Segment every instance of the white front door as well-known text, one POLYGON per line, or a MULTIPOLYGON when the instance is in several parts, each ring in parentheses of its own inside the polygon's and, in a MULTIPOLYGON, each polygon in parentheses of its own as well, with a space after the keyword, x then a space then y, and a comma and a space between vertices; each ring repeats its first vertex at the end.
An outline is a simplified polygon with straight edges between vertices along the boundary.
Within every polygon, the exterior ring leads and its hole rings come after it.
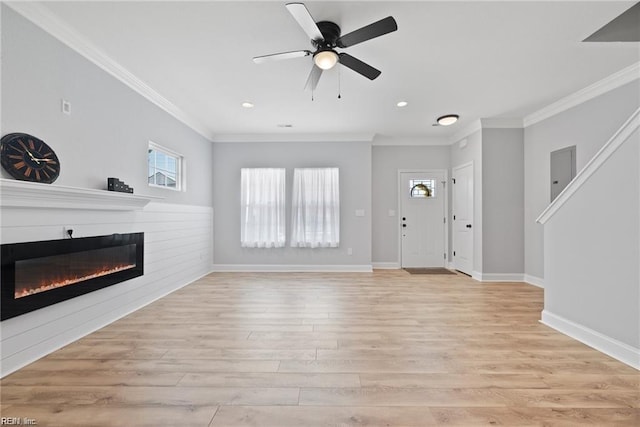
POLYGON ((401 172, 399 182, 400 187, 401 267, 445 267, 445 194, 444 185, 446 178, 444 171, 423 172, 401 172))
POLYGON ((472 275, 473 267, 473 229, 474 207, 474 193, 473 164, 469 163, 458 167, 453 168, 453 182, 452 193, 453 201, 452 205, 453 231, 453 254, 454 268, 468 275, 472 275))

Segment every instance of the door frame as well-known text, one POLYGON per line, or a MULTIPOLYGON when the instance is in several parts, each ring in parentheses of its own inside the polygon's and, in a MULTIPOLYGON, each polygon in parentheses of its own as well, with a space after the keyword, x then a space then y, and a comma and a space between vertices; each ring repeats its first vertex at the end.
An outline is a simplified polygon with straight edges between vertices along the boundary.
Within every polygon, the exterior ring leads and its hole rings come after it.
MULTIPOLYGON (((474 230, 471 234, 472 241, 471 244, 471 249, 472 253, 471 260, 471 272, 474 273, 475 249, 475 228, 476 224, 475 217, 476 219, 475 198, 475 166, 473 160, 468 162, 452 167, 452 181, 456 170, 471 166, 472 167, 473 187, 473 194, 472 192, 473 200, 473 218, 472 218, 474 230)), ((451 226, 452 242, 455 248, 455 242, 456 238, 455 233, 453 217, 451 217, 450 220, 451 226)), ((452 254, 451 264, 452 268, 456 270, 455 262, 455 258, 452 254)), ((455 198, 453 194, 454 189, 452 184, 452 211, 454 208, 453 203, 455 202, 455 198)))
MULTIPOLYGON (((550 172, 549 177, 550 177, 549 184, 549 203, 553 202, 556 198, 553 198, 553 171, 552 167, 554 154, 555 155, 565 152, 569 152, 571 155, 571 168, 570 172, 571 178, 569 181, 570 182, 576 177, 577 171, 577 149, 576 145, 573 145, 550 152, 549 159, 550 172)), ((561 191, 555 196, 557 197, 561 191)))
POLYGON ((397 220, 397 231, 398 235, 397 242, 397 256, 398 268, 402 270, 402 237, 401 233, 402 221, 402 182, 401 177, 402 173, 442 173, 444 176, 444 184, 441 182, 444 188, 444 219, 443 223, 444 233, 444 253, 446 254, 446 258, 444 261, 445 268, 448 268, 451 260, 449 258, 449 225, 450 221, 449 216, 449 186, 447 185, 449 182, 449 178, 448 169, 398 169, 397 176, 397 190, 398 188, 396 214, 397 220))

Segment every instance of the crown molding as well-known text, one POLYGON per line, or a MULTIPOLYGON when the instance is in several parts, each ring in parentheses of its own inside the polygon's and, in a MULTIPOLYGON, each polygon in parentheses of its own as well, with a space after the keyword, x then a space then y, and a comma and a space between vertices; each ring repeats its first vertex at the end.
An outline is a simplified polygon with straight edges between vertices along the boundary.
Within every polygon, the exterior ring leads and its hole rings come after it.
POLYGON ((207 139, 212 140, 212 131, 206 126, 179 108, 113 59, 59 18, 43 5, 35 2, 22 2, 12 1, 5 4, 31 22, 108 73, 151 102, 207 139))
POLYGON ((588 101, 603 94, 626 84, 632 81, 640 78, 640 62, 637 62, 599 81, 553 103, 539 110, 524 117, 523 124, 527 127, 588 101))
POLYGON ((449 145, 449 141, 446 137, 442 137, 412 136, 399 136, 379 135, 379 134, 374 137, 372 144, 374 146, 436 146, 449 145))
POLYGON ((375 134, 325 134, 319 133, 315 134, 289 133, 273 133, 271 134, 220 134, 216 135, 211 139, 215 143, 245 143, 268 142, 364 142, 371 143, 374 138, 375 134))
POLYGON ((448 143, 451 145, 481 130, 482 128, 482 123, 480 119, 474 121, 464 128, 459 131, 455 133, 449 138, 448 143))
POLYGON ((481 121, 482 128, 485 129, 489 128, 492 129, 523 129, 523 118, 482 118, 481 121))

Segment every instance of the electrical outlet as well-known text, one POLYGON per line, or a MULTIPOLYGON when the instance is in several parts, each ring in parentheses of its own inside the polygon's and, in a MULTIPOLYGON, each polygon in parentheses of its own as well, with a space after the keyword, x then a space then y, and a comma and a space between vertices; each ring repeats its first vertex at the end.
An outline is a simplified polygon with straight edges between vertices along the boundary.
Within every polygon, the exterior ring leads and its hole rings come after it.
POLYGON ((61 103, 61 107, 62 113, 66 114, 67 115, 71 115, 71 106, 70 101, 63 99, 62 99, 61 103))
POLYGON ((67 226, 63 226, 63 237, 66 238, 71 238, 78 237, 78 234, 77 227, 69 225, 65 225, 67 226))

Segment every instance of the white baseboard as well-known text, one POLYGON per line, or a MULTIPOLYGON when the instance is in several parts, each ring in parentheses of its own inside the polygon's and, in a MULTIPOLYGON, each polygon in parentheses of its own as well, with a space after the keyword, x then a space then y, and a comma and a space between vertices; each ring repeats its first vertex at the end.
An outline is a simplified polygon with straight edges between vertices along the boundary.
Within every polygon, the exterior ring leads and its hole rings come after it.
POLYGON ((556 315, 543 309, 541 323, 554 329, 591 347, 616 359, 640 371, 640 349, 636 348, 569 320, 561 316, 556 315))
POLYGON ((515 273, 480 273, 474 271, 472 277, 477 280, 485 282, 523 282, 524 280, 523 274, 515 273))
POLYGON ((482 281, 482 274, 481 272, 473 271, 471 272, 471 276, 474 280, 481 281, 482 281))
POLYGON ((524 282, 544 289, 544 279, 539 277, 526 274, 524 274, 524 282))
POLYGON ((401 269, 400 263, 396 262, 372 262, 372 268, 375 269, 401 269))
POLYGON ((373 270, 371 265, 273 265, 269 264, 265 265, 235 264, 213 264, 213 272, 356 272, 371 273, 373 270))

